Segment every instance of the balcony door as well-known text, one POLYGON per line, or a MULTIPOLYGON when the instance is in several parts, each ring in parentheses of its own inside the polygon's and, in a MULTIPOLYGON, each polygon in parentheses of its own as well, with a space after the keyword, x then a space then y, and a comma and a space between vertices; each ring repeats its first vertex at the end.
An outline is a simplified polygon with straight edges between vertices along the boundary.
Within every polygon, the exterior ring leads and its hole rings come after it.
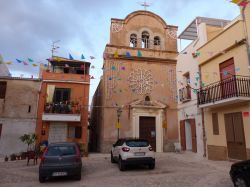
POLYGON ((246 158, 246 147, 244 131, 242 115, 241 111, 236 113, 229 113, 224 115, 225 121, 226 138, 227 140, 228 157, 232 159, 243 160, 247 159, 246 158))
POLYGON ((221 83, 221 93, 222 98, 227 98, 234 97, 237 92, 237 87, 235 79, 234 81, 235 70, 234 59, 232 58, 224 62, 219 65, 220 69, 220 77, 222 82, 221 83))

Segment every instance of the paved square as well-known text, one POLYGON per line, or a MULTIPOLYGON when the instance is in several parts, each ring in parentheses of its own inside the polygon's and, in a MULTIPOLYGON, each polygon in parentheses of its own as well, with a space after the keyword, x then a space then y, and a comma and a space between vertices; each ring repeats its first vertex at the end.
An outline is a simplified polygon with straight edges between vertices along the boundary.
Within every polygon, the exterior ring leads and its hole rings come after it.
POLYGON ((76 181, 73 179, 56 179, 50 180, 43 184, 40 184, 38 180, 38 166, 25 166, 26 162, 24 161, 0 162, 0 187, 22 187, 45 186, 55 186, 61 187, 65 186, 76 187, 183 187, 207 187, 205 186, 214 187, 231 187, 233 186, 228 173, 231 163, 226 161, 224 162, 208 161, 205 159, 195 158, 195 154, 188 153, 190 154, 161 153, 156 155, 156 167, 153 171, 143 167, 131 167, 126 171, 123 172, 119 171, 117 164, 111 164, 109 154, 92 154, 87 158, 83 158, 83 162, 82 181, 76 181))

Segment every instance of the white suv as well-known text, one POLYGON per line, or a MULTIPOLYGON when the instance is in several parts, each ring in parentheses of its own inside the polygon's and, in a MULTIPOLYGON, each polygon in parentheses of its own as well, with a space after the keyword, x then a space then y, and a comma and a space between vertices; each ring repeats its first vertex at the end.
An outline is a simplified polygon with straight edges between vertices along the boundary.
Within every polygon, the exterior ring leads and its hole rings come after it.
POLYGON ((148 165, 150 170, 155 168, 155 155, 153 150, 148 141, 143 139, 119 139, 113 146, 111 152, 111 162, 113 163, 118 162, 120 171, 124 171, 126 169, 126 165, 148 165))

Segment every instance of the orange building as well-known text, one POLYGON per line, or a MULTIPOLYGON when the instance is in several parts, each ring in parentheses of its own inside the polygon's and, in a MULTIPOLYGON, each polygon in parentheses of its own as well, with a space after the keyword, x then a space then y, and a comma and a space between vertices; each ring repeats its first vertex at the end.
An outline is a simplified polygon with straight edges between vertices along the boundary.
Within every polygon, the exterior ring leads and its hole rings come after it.
POLYGON ((48 68, 43 70, 41 68, 40 76, 42 80, 41 88, 39 94, 38 110, 36 132, 38 136, 38 142, 47 141, 50 143, 55 142, 77 142, 83 145, 86 152, 87 150, 87 138, 88 116, 88 104, 90 80, 89 72, 90 64, 89 62, 75 60, 71 60, 59 57, 54 57, 48 60, 48 68))

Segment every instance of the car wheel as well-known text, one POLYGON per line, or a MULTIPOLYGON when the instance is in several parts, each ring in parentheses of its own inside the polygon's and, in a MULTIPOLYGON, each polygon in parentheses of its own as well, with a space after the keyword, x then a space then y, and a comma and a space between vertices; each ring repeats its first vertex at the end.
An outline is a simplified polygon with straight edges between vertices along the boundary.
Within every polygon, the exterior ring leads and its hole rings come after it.
POLYGON ((111 153, 111 163, 115 163, 115 160, 114 160, 112 152, 111 153))
POLYGON ((235 177, 233 182, 234 182, 235 187, 247 187, 248 186, 246 180, 245 181, 244 177, 240 176, 237 176, 235 177))
POLYGON ((153 164, 149 164, 149 169, 154 169, 155 167, 155 163, 151 163, 153 164))
POLYGON ((76 175, 75 178, 77 180, 81 180, 81 172, 78 172, 80 173, 76 175))
POLYGON ((40 175, 39 176, 39 181, 40 183, 44 183, 46 178, 47 177, 44 177, 40 175))
POLYGON ((126 167, 125 162, 124 164, 124 160, 123 162, 121 158, 119 158, 119 164, 118 162, 120 171, 124 171, 126 167))

